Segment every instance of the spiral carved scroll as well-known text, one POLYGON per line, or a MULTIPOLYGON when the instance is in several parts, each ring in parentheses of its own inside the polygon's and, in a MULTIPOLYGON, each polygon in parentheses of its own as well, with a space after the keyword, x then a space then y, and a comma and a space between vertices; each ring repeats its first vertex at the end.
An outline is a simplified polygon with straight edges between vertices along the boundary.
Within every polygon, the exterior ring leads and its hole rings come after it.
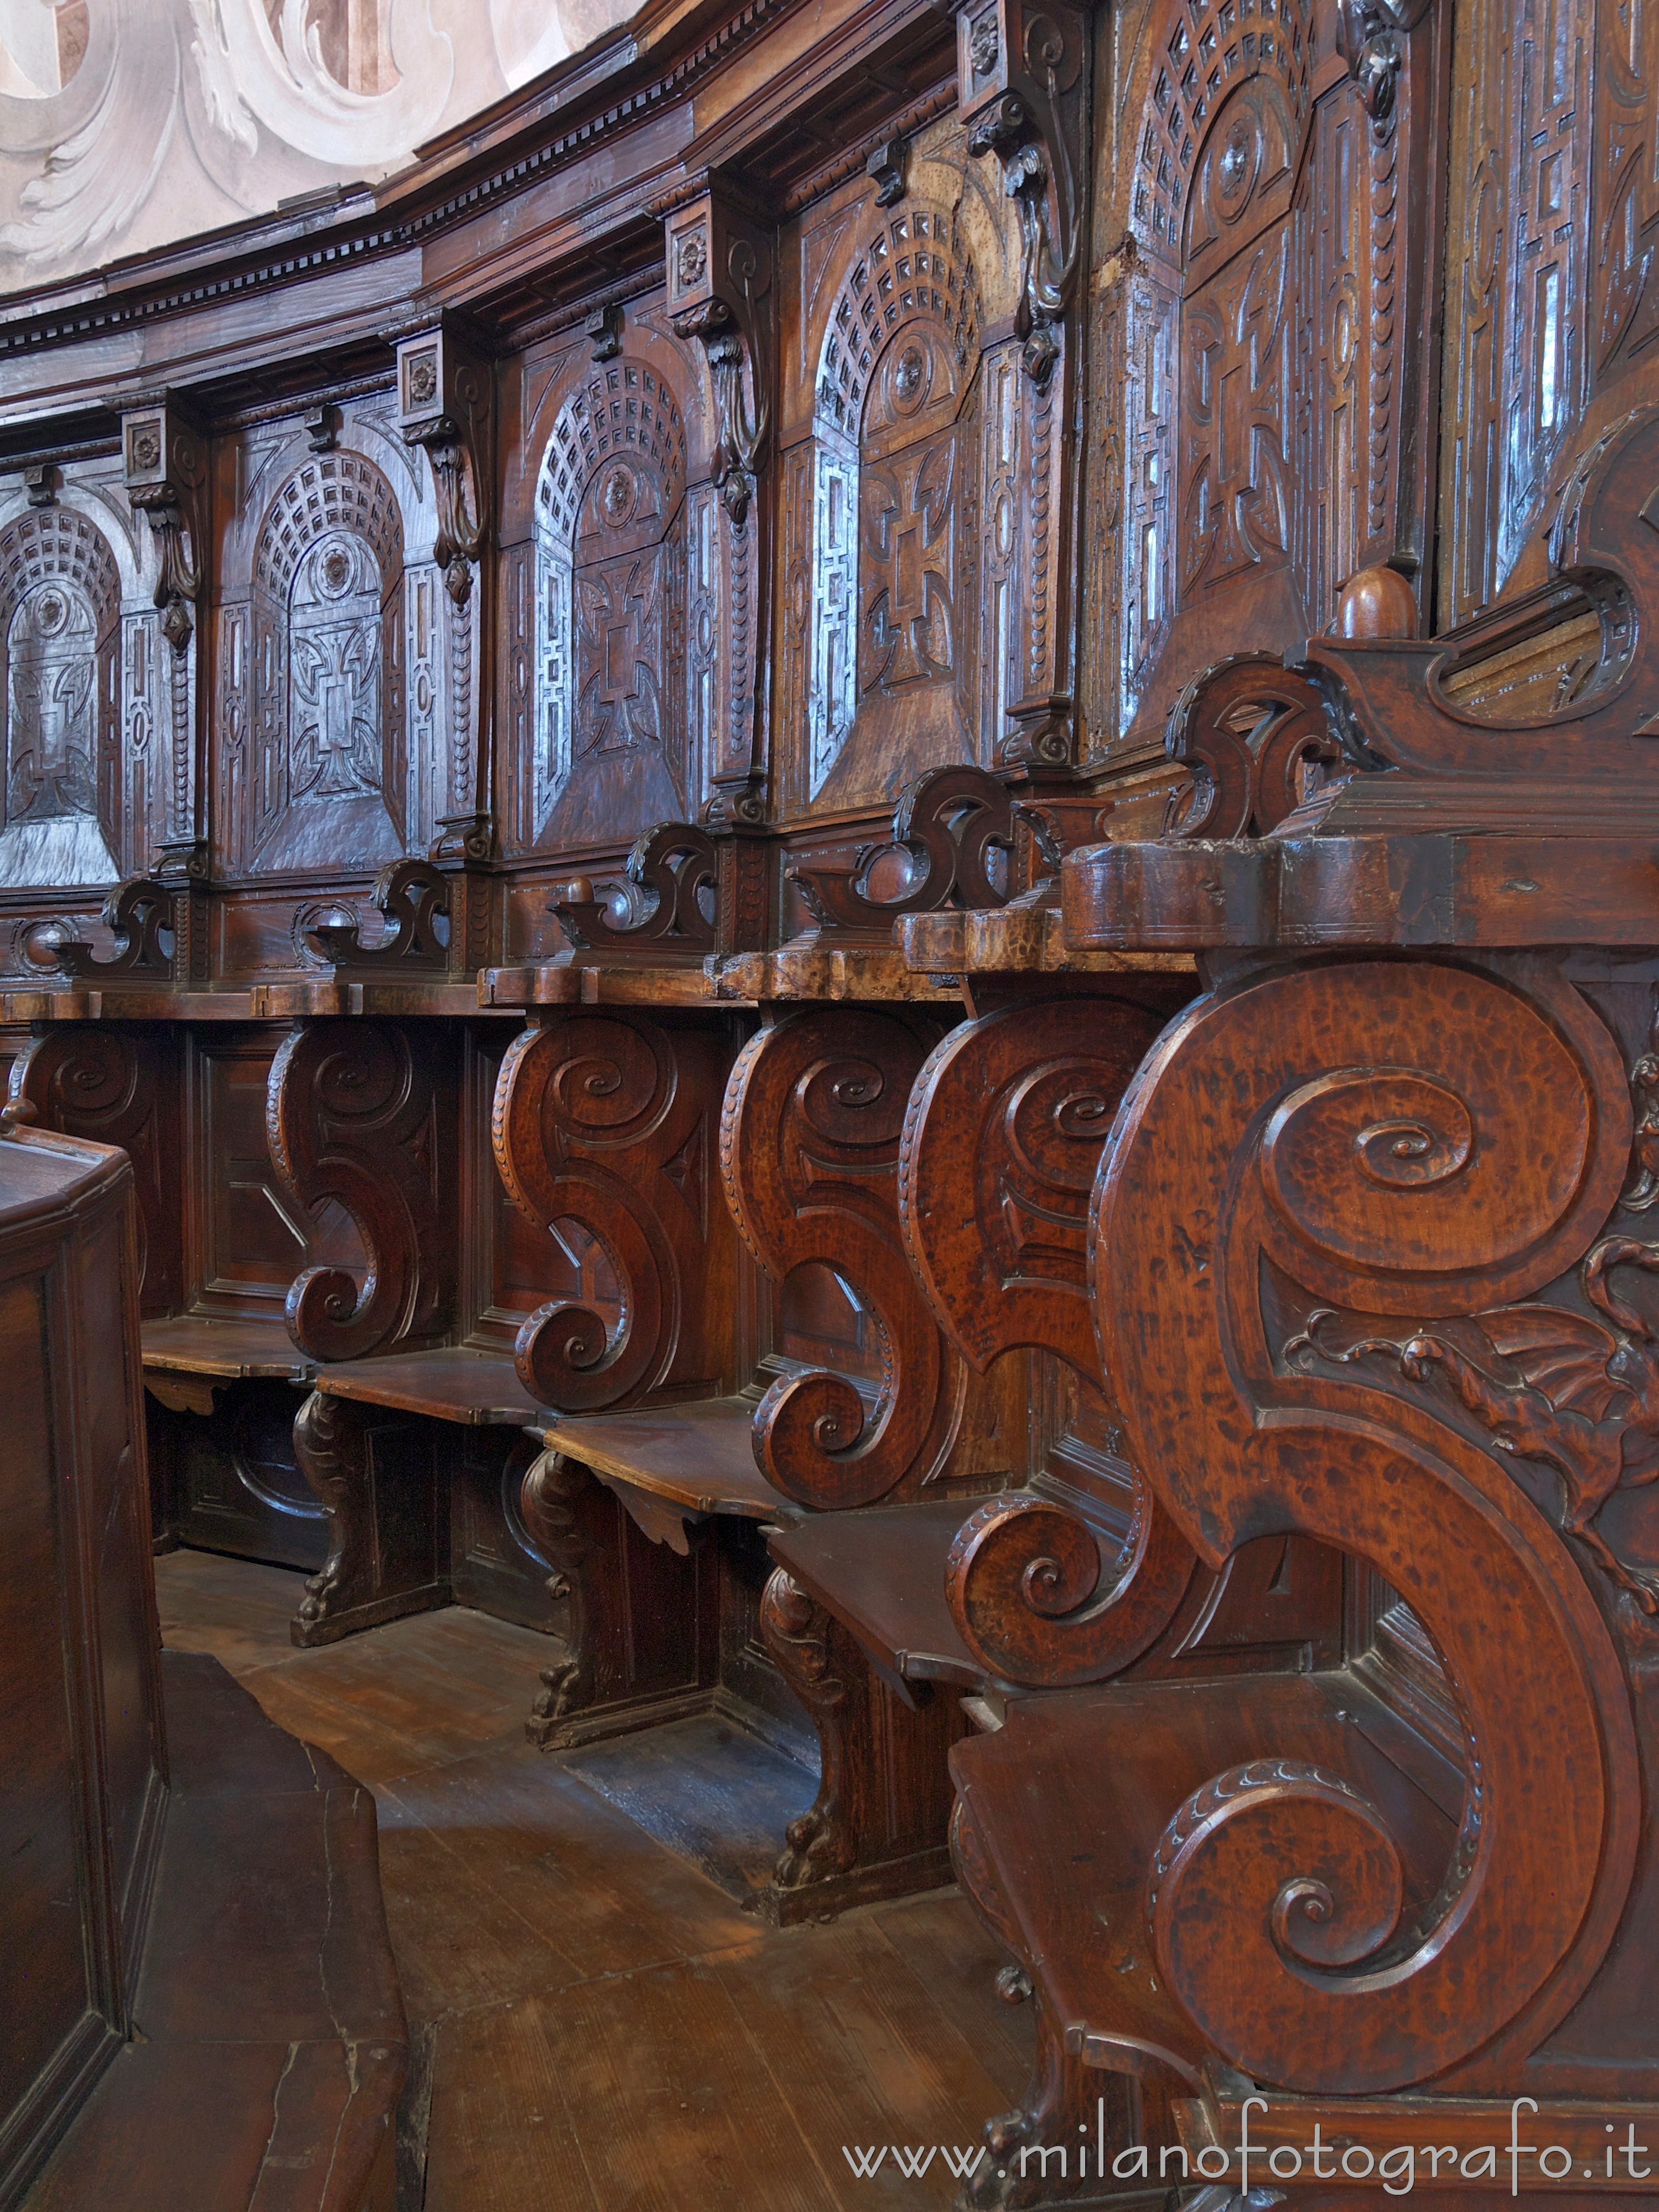
POLYGON ((571 1299, 549 1301, 528 1317, 519 1333, 514 1359, 523 1385, 542 1403, 564 1410, 590 1410, 631 1403, 676 1375, 717 1381, 729 1360, 730 1310, 722 1313, 709 1270, 722 1249, 717 1208, 708 1206, 703 1179, 714 1105, 726 1062, 718 1038, 709 1032, 674 1031, 641 1017, 574 1012, 536 1021, 517 1037, 502 1062, 494 1101, 493 1138, 496 1164, 514 1203, 544 1231, 562 1219, 580 1222, 603 1246, 622 1289, 622 1315, 613 1329, 600 1315, 571 1299))
POLYGON ((177 1041, 164 1031, 77 1023, 52 1028, 31 1038, 10 1066, 9 1098, 33 1104, 41 1127, 123 1147, 131 1155, 137 1197, 143 1312, 148 1314, 172 1311, 182 1299, 182 1205, 177 1041))
POLYGON ((1097 1183, 1091 1263, 1102 1355, 1136 1458, 1187 1538, 1214 1564, 1255 1534, 1298 1528, 1374 1562, 1433 1636, 1465 1729, 1465 1796, 1460 1831, 1444 1869, 1416 1864, 1418 1905, 1401 1912, 1399 1872, 1408 1850, 1347 1778, 1304 1771, 1293 1742, 1261 1766, 1220 1774, 1177 1817, 1149 1882, 1161 1976, 1214 2047, 1248 2074, 1293 2089, 1367 2094, 1430 2080, 1490 2095, 1582 1995, 1606 1952, 1629 1887, 1639 1806, 1628 1698, 1609 1634, 1568 1547, 1494 1454, 1373 1366, 1313 1373, 1275 1361, 1261 1308, 1265 1261, 1304 1289, 1374 1316, 1473 1316, 1537 1291, 1579 1259, 1617 1200, 1632 1139, 1629 1102, 1617 1048, 1587 1004, 1538 963, 1472 969, 1431 962, 1349 963, 1263 975, 1199 1001, 1166 1034, 1124 1103, 1097 1183))
POLYGON ((754 1443, 757 1464, 776 1488, 806 1504, 830 1509, 863 1505, 882 1497, 913 1495, 941 1465, 955 1431, 957 1374, 906 1260, 896 1212, 896 1166, 906 1102, 933 1033, 924 1025, 872 1009, 828 1006, 787 1017, 751 1039, 733 1067, 721 1119, 721 1164, 730 1208, 757 1262, 778 1280, 809 1261, 826 1265, 849 1283, 876 1318, 884 1368, 878 1404, 867 1422, 860 1395, 848 1378, 826 1369, 810 1370, 776 1382, 755 1411, 754 1443))
POLYGON ((447 1328, 453 1294, 453 1235, 447 1233, 437 1194, 442 1175, 438 1048, 396 1023, 325 1019, 301 1022, 283 1041, 272 1062, 266 1097, 266 1132, 273 1166, 289 1194, 303 1210, 335 1202, 353 1218, 368 1258, 364 1282, 336 1266, 306 1268, 289 1286, 284 1307, 289 1333, 302 1352, 324 1361, 358 1358, 398 1346, 434 1341, 447 1328))
MULTIPOLYGON (((962 1025, 934 1048, 910 1094, 900 1157, 899 1212, 910 1261, 947 1340, 981 1373, 1002 1353, 1025 1345, 1054 1351, 1097 1388, 1099 1370, 1085 1291, 1088 1197, 1112 1116, 1128 1082, 1162 1027, 1161 1015, 1140 1002, 1104 995, 1020 1003, 962 1025)), ((1165 1626, 1192 1580, 1195 1558, 1135 1474, 1130 1529, 1115 1553, 1078 1515, 1054 1501, 1022 1494, 988 1501, 965 1522, 951 1551, 945 1590, 958 1631, 977 1659, 1002 1680, 1055 1686, 1104 1678, 1138 1657, 1165 1626)))

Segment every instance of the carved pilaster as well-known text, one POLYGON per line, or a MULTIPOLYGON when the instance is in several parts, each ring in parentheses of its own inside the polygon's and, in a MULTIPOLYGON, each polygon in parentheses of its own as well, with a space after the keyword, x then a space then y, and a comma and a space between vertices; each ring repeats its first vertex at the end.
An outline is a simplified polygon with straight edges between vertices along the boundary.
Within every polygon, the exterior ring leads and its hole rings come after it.
POLYGON ((446 323, 402 338, 398 346, 398 426, 405 445, 425 449, 432 473, 439 521, 433 556, 443 572, 449 607, 448 680, 449 790, 439 801, 450 819, 464 813, 489 823, 493 812, 493 774, 475 667, 482 642, 491 629, 490 567, 481 558, 489 536, 491 487, 494 480, 494 385, 491 368, 446 323))
POLYGON ((676 334, 702 343, 710 370, 714 416, 711 475, 726 512, 729 657, 727 700, 712 775, 717 789, 708 812, 713 824, 759 824, 766 815, 763 702, 769 619, 766 598, 771 531, 770 499, 762 492, 773 418, 775 235, 763 214, 746 204, 729 181, 708 175, 697 195, 667 211, 665 224, 668 308, 676 334))

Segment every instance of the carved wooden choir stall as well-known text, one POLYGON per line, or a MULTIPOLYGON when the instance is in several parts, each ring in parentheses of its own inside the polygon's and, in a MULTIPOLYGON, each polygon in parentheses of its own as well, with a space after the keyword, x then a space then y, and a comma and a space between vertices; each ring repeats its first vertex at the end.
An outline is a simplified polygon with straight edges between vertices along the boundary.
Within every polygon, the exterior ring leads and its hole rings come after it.
MULTIPOLYGON (((1405 2172, 1430 2207, 1510 2190, 1511 2116, 1524 2116, 1523 2192, 1588 2207, 1651 2192, 1631 2142, 1659 2141, 1650 1703, 1659 1555, 1648 1417, 1659 1170, 1659 896, 1653 873, 1659 564, 1653 23, 1606 0, 1541 13, 1475 0, 990 0, 678 13, 653 5, 386 180, 8 304, 0 323, 0 648, 5 654, 0 1030, 16 1112, 132 1161, 154 1537, 307 1569, 293 1638, 313 1646, 456 1601, 546 1636, 532 1740, 554 1752, 712 1711, 817 1766, 756 1907, 782 1925, 957 1877, 1008 1957, 1003 1991, 1035 2009, 1037 2065, 1023 2106, 992 2119, 964 2205, 1364 2201, 1405 2172)), ((115 1966, 91 2011, 124 2032, 115 1966)))

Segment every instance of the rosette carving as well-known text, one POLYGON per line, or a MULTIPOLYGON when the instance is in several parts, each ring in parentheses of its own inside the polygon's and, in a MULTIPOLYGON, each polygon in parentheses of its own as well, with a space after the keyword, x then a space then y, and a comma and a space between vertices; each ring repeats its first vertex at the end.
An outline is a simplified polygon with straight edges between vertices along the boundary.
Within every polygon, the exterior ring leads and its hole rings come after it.
MULTIPOLYGON (((1024 1345, 1054 1351, 1097 1389, 1098 1362, 1086 1300, 1086 1224, 1090 1191, 1118 1102, 1162 1025, 1160 1014, 1139 1002, 1103 996, 1061 998, 1006 1007, 951 1031, 929 1056, 909 1096, 897 1178, 900 1220, 911 1263, 947 1340, 981 1374, 1003 1353, 1024 1345)), ((1194 1556, 1133 1471, 1130 1527, 1116 1544, 1066 1505, 1025 1492, 989 1500, 964 1523, 951 1548, 945 1586, 954 1620, 969 1649, 993 1674, 1008 1680, 1053 1686, 1101 1679, 1137 1658, 1166 1625, 1194 1576, 1194 1556)))
POLYGON ((896 1211, 896 1170, 906 1103, 933 1032, 927 1025, 871 1009, 828 1006, 790 1016, 757 1035, 737 1060, 727 1090, 720 1127, 721 1164, 730 1208, 759 1264, 779 1280, 808 1261, 825 1264, 853 1286, 875 1319, 884 1368, 878 1404, 869 1416, 852 1381, 828 1369, 810 1370, 775 1382, 755 1411, 754 1442, 757 1464, 779 1490, 806 1504, 829 1509, 863 1505, 882 1497, 914 1495, 940 1467, 955 1434, 958 1376, 906 1260, 896 1211))
POLYGON ((514 1042, 502 1062, 494 1101, 493 1138, 496 1164, 514 1203, 543 1231, 574 1218, 602 1244, 622 1290, 621 1316, 615 1326, 574 1299, 553 1299, 532 1314, 518 1333, 514 1363, 526 1389, 549 1407, 588 1410, 633 1402, 671 1379, 717 1382, 730 1363, 731 1301, 719 1298, 711 1267, 725 1249, 708 1186, 714 1105, 726 1063, 719 1036, 705 1030, 678 1030, 633 1015, 573 1012, 537 1019, 514 1042))
POLYGON ((273 1167, 295 1204, 310 1212, 332 1201, 353 1218, 368 1259, 364 1281, 337 1267, 315 1266, 302 1271, 289 1286, 284 1307, 289 1334, 301 1349, 319 1360, 346 1359, 441 1339, 448 1325, 453 1296, 454 1237, 447 1232, 439 1199, 448 1133, 441 1128, 444 1067, 441 1046, 398 1023, 340 1018, 301 1021, 285 1039, 272 1061, 266 1097, 266 1133, 273 1167))
POLYGON ((1213 2047, 1250 2075, 1297 2090, 1365 2094, 1427 2080, 1490 2095, 1588 1989, 1615 1929, 1630 1882, 1641 1805, 1627 1694, 1610 1634, 1573 1553, 1493 1453, 1433 1395, 1361 1361, 1329 1373, 1274 1356, 1262 1303, 1270 1276, 1366 1316, 1453 1320, 1533 1296, 1580 1260, 1618 1200, 1632 1143, 1630 1099, 1614 1040, 1584 1000, 1538 963, 1468 968, 1430 961, 1347 963, 1261 976, 1197 1002, 1166 1032, 1123 1105, 1096 1190, 1091 1259, 1102 1354, 1136 1461, 1200 1558, 1217 1565, 1251 1536, 1299 1529, 1372 1562, 1432 1636, 1465 1736, 1465 1796, 1457 1835, 1438 1877, 1417 1845, 1414 1889, 1401 1891, 1408 1842, 1348 1785, 1285 1756, 1217 1776, 1182 1810, 1149 1874, 1159 1975, 1213 2047))

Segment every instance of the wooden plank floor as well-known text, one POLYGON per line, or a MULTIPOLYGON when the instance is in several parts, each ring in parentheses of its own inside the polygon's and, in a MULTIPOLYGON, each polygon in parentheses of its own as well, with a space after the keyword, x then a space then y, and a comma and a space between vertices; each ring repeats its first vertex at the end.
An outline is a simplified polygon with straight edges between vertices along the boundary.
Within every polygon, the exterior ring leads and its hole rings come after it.
POLYGON ((283 1726, 328 1750, 377 1797, 385 1900, 417 2056, 401 2133, 398 2212, 836 2212, 841 2207, 942 2208, 956 2189, 941 2154, 921 2179, 904 2178, 890 2150, 871 2179, 854 2179, 842 2146, 974 2148, 984 2118, 1016 2103, 1031 2057, 1030 2019, 994 1997, 998 1954, 955 1891, 851 1911, 832 1924, 773 1931, 522 1734, 546 1639, 460 1607, 418 1615, 313 1651, 295 1650, 287 1636, 301 1578, 284 1571, 182 1551, 155 1561, 165 1642, 216 1655, 283 1726))

